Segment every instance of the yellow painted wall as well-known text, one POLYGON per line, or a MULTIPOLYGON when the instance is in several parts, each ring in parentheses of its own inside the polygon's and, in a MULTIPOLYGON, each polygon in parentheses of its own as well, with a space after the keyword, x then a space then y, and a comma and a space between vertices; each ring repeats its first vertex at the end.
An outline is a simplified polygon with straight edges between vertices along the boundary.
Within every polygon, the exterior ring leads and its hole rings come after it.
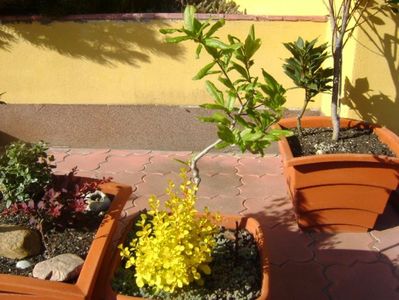
MULTIPOLYGON (((398 133, 399 131, 399 14, 395 14, 389 9, 385 9, 377 13, 375 9, 371 8, 365 12, 362 24, 355 32, 353 37, 348 44, 344 54, 344 74, 345 82, 343 86, 343 95, 341 111, 341 116, 364 120, 381 124, 398 133)), ((327 95, 322 98, 322 104, 321 109, 324 114, 330 115, 330 99, 327 95)))
MULTIPOLYGON (((90 104, 160 104, 197 105, 201 103, 212 101, 205 90, 203 81, 192 81, 191 79, 201 67, 209 61, 204 54, 200 60, 195 60, 195 46, 190 43, 171 45, 163 42, 163 36, 157 31, 161 28, 182 25, 179 21, 162 21, 142 22, 128 21, 123 22, 107 21, 35 23, 12 23, 0 25, 0 91, 6 91, 3 100, 9 103, 41 103, 90 104)), ((292 83, 282 72, 283 59, 289 55, 281 43, 295 40, 299 34, 308 39, 319 37, 324 41, 327 23, 301 22, 255 22, 257 36, 263 39, 263 46, 255 58, 257 69, 264 68, 283 83, 285 87, 291 87, 292 83)), ((239 37, 245 38, 252 21, 229 21, 219 36, 231 33, 239 37)), ((286 107, 295 108, 301 106, 303 96, 301 91, 295 90, 288 93, 289 99, 286 107)), ((319 103, 315 102, 312 107, 319 107, 319 103)))
POLYGON ((241 10, 245 9, 248 14, 263 15, 327 15, 328 13, 324 4, 322 0, 233 0, 240 5, 241 10))
MULTIPOLYGON (((345 102, 351 109, 348 116, 363 119, 382 124, 399 133, 399 31, 398 27, 399 23, 399 14, 394 14, 389 10, 385 10, 384 14, 379 14, 374 17, 368 17, 358 32, 358 44, 354 61, 354 70, 352 76, 347 80, 345 88, 347 98, 345 102)), ((372 10, 367 13, 373 13, 372 10)))

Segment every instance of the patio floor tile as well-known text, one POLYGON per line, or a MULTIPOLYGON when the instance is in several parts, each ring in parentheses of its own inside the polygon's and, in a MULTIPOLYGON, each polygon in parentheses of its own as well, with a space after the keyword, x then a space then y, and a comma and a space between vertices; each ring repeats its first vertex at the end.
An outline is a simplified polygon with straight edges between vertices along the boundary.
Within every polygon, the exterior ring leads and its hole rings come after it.
POLYGON ((301 231, 293 226, 278 225, 278 226, 271 228, 265 228, 264 231, 268 247, 269 259, 272 264, 280 266, 290 261, 293 262, 308 262, 312 260, 314 256, 312 249, 308 246, 312 243, 312 240, 308 234, 301 231))
POLYGON ((283 198, 287 196, 286 184, 283 176, 277 176, 265 175, 261 177, 252 175, 242 176, 242 185, 239 187, 240 191, 240 195, 246 198, 256 198, 260 197, 267 198, 272 197, 283 198))
POLYGON ((176 185, 178 189, 180 183, 180 179, 179 174, 175 173, 169 173, 165 175, 156 173, 151 173, 144 176, 142 182, 137 184, 137 189, 136 196, 141 197, 145 196, 147 198, 152 195, 160 196, 165 194, 165 191, 168 186, 169 180, 172 180, 176 185))
POLYGON ((154 155, 150 157, 150 163, 145 166, 145 172, 149 173, 153 173, 166 174, 171 172, 178 173, 179 173, 181 168, 186 166, 184 165, 178 161, 175 160, 177 159, 183 161, 187 161, 190 159, 190 155, 171 155, 165 154, 163 155, 154 155))
POLYGON ((210 156, 206 156, 201 159, 198 163, 198 167, 202 175, 203 174, 209 175, 222 174, 235 175, 237 172, 236 167, 238 160, 237 156, 229 155, 224 155, 210 156))
MULTIPOLYGON (((381 262, 367 263, 360 262, 351 266, 339 265, 335 265, 326 269, 326 277, 330 280, 331 284, 327 289, 331 299, 343 300, 358 299, 366 300, 387 299, 393 300, 399 299, 398 288, 399 290, 399 280, 392 275, 392 268, 387 264, 381 262)), ((357 255, 355 251, 352 255, 357 255)))
POLYGON ((67 172, 71 170, 76 167, 81 171, 89 171, 96 170, 100 168, 100 164, 103 163, 108 155, 106 152, 102 152, 98 151, 99 152, 91 152, 84 154, 79 154, 71 152, 65 159, 57 164, 57 169, 62 170, 67 172))
POLYGON ((206 206, 211 212, 218 212, 226 214, 233 214, 237 215, 241 213, 244 209, 242 203, 243 199, 239 196, 234 196, 218 195, 214 198, 204 197, 199 197, 197 203, 196 208, 202 212, 206 206))
POLYGON ((358 261, 365 262, 374 262, 378 260, 379 254, 377 250, 372 248, 374 240, 369 233, 338 233, 334 234, 312 233, 312 237, 315 241, 312 247, 315 253, 315 260, 324 265, 328 265, 337 263, 341 264, 350 265, 358 261))
POLYGON ((239 190, 238 188, 241 184, 239 177, 231 174, 217 174, 212 176, 203 174, 201 176, 201 182, 199 187, 198 196, 201 197, 207 197, 211 198, 220 195, 233 197, 239 195, 239 190))
POLYGON ((99 170, 100 172, 111 173, 125 172, 132 173, 144 170, 146 164, 150 163, 149 158, 149 154, 143 154, 141 155, 129 155, 125 157, 114 156, 110 156, 104 161, 100 164, 99 170))
MULTIPOLYGON (((328 282, 324 275, 322 266, 314 262, 302 263, 290 262, 281 267, 271 265, 270 276, 270 299, 275 300, 297 299, 302 300, 328 300, 329 298, 323 289, 328 283, 328 282)), ((362 299, 360 298, 351 298, 354 299, 362 299)))
POLYGON ((253 156, 247 156, 249 155, 241 157, 237 166, 238 174, 242 176, 243 175, 255 175, 259 176, 266 175, 281 175, 282 173, 281 158, 277 156, 267 156, 263 157, 253 156))

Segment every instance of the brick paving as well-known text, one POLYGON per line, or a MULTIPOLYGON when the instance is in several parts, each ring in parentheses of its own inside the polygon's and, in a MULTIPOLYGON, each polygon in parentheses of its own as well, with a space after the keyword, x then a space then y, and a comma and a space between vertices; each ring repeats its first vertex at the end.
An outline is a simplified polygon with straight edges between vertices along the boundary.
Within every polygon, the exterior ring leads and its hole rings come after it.
MULTIPOLYGON (((199 194, 198 208, 201 209, 205 206, 212 210, 224 213, 256 216, 261 220, 265 233, 270 262, 270 300, 297 299, 371 299, 399 299, 399 215, 389 205, 374 230, 367 233, 344 233, 330 234, 302 232, 296 224, 292 206, 288 197, 279 156, 271 155, 262 158, 247 154, 211 154, 204 157, 200 165, 202 178, 199 194)), ((126 206, 120 220, 120 225, 115 235, 115 241, 119 238, 130 217, 134 212, 147 207, 147 199, 152 194, 159 196, 161 201, 165 200, 165 189, 169 179, 178 180, 178 172, 180 165, 175 159, 184 160, 190 157, 189 152, 170 152, 139 150, 51 148, 49 152, 55 156, 57 165, 56 173, 61 174, 67 173, 76 165, 79 175, 97 178, 112 176, 115 181, 131 185, 134 191, 126 206)))

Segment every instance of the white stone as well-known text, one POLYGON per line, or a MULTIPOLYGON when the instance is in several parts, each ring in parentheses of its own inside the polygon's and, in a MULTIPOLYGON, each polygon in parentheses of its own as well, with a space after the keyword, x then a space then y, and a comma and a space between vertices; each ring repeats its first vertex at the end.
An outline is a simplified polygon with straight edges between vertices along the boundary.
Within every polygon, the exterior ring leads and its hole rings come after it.
POLYGON ((83 265, 84 260, 78 256, 74 254, 66 253, 68 254, 62 254, 44 261, 38 263, 35 266, 32 273, 33 277, 37 278, 50 280, 55 281, 66 281, 71 280, 77 278, 83 265))
POLYGON ((26 260, 20 260, 22 261, 18 261, 16 264, 16 268, 19 269, 24 269, 28 268, 32 266, 32 263, 26 260))
POLYGON ((88 211, 92 211, 98 213, 103 211, 107 211, 110 205, 111 201, 108 196, 104 193, 100 191, 95 191, 95 192, 87 194, 85 198, 87 205, 86 210, 88 211))

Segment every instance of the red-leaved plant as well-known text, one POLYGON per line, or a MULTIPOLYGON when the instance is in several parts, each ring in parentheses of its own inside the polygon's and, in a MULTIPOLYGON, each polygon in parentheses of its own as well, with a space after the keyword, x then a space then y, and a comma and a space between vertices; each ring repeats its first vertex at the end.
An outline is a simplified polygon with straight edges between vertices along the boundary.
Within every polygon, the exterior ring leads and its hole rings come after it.
POLYGON ((21 214, 28 215, 32 224, 39 230, 42 235, 47 228, 73 226, 77 223, 76 222, 91 213, 85 210, 87 205, 85 197, 88 193, 92 193, 99 189, 99 185, 106 183, 111 181, 111 177, 84 183, 79 177, 76 177, 76 167, 68 175, 62 176, 54 176, 51 184, 45 188, 44 195, 39 199, 31 199, 26 202, 19 202, 13 203, 10 207, 3 210, 2 214, 9 215, 14 215, 21 214))

